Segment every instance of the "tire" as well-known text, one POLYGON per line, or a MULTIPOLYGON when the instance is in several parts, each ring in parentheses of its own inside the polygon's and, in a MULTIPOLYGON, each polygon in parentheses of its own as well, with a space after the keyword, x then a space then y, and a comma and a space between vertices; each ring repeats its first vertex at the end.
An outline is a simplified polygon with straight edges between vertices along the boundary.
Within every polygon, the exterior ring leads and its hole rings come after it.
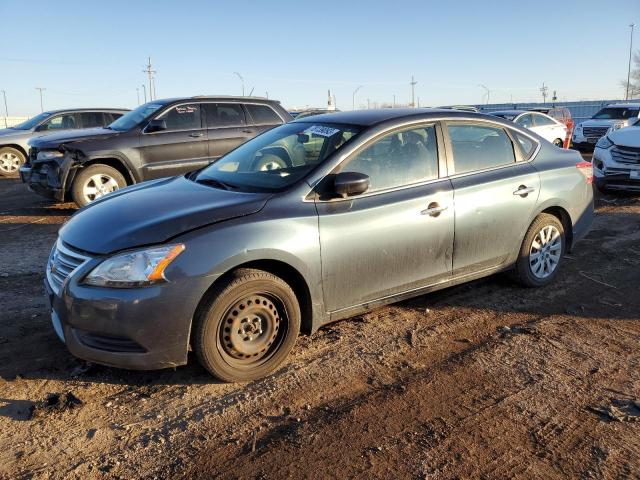
POLYGON ((558 138, 552 142, 555 146, 559 148, 563 148, 564 142, 562 139, 558 138))
POLYGON ((550 284, 556 277, 561 265, 566 246, 566 239, 563 225, 555 216, 543 213, 537 216, 527 231, 521 246, 513 273, 516 280, 523 285, 529 287, 540 287, 550 284))
POLYGON ((101 164, 93 164, 81 170, 74 180, 71 189, 71 195, 73 200, 79 207, 83 207, 95 200, 102 197, 107 194, 127 186, 124 176, 116 169, 107 165, 101 164))
POLYGON ((20 150, 10 147, 0 148, 0 176, 4 177, 17 176, 20 168, 24 163, 26 159, 24 154, 20 150))
POLYGON ((264 377, 283 363, 295 343, 300 330, 301 318, 299 303, 291 287, 283 279, 264 271, 253 269, 238 269, 225 281, 215 287, 199 309, 194 319, 193 334, 193 346, 200 364, 213 375, 226 382, 242 382, 264 377))

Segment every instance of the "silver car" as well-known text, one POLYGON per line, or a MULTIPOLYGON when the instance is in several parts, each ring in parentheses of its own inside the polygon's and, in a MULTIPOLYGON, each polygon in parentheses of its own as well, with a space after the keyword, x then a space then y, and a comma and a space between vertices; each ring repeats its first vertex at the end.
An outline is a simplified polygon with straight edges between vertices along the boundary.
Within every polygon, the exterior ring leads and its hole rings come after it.
POLYGON ((121 109, 67 109, 63 110, 54 110, 41 113, 18 125, 4 129, 0 129, 0 176, 9 176, 17 174, 21 165, 25 163, 29 150, 28 141, 33 138, 52 133, 87 128, 102 127, 108 125, 128 111, 121 109))
POLYGON ((285 360, 300 331, 312 332, 323 325, 382 305, 507 270, 524 286, 542 287, 553 281, 560 269, 564 256, 588 230, 593 216, 592 167, 577 152, 559 149, 532 132, 496 117, 455 110, 388 109, 336 113, 309 117, 274 128, 250 140, 203 169, 181 176, 151 181, 114 192, 82 209, 61 230, 48 262, 45 284, 50 302, 54 328, 71 353, 86 360, 124 368, 151 369, 183 365, 191 348, 209 372, 226 381, 244 381, 267 375, 285 360))

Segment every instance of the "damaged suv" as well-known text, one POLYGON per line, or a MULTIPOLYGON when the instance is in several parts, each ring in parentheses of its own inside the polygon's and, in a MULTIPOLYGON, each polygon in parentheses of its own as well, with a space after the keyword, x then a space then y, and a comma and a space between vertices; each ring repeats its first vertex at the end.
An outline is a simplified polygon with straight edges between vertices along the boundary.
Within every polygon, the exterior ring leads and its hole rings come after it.
POLYGON ((28 160, 20 169, 21 179, 32 191, 59 201, 72 200, 81 207, 115 190, 143 181, 181 174, 205 166, 242 143, 265 130, 289 121, 293 118, 277 101, 251 97, 192 97, 179 99, 155 100, 140 106, 105 127, 50 135, 31 140, 28 160))

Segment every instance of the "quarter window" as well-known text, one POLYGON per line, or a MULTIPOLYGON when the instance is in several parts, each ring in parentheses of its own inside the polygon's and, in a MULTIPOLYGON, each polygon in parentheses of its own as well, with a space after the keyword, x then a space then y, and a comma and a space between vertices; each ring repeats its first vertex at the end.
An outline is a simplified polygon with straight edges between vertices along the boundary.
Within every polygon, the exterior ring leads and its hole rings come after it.
POLYGON ((530 159, 537 145, 535 141, 528 137, 517 132, 512 130, 511 132, 516 138, 522 152, 522 156, 524 160, 530 159))
POLYGON ((205 107, 207 127, 212 128, 226 126, 240 126, 245 124, 245 115, 241 105, 235 104, 228 104, 206 103, 205 107))
POLYGON ((435 126, 429 126, 396 132, 386 135, 352 157, 345 165, 341 167, 341 171, 348 171, 362 173, 368 175, 370 179, 370 185, 369 192, 378 191, 412 184, 438 178, 438 153, 435 126))
POLYGON ((515 162, 514 148, 510 138, 504 129, 497 127, 474 124, 455 123, 447 126, 453 152, 455 173, 465 173, 510 164, 515 162))
POLYGON ((530 114, 525 114, 521 116, 514 122, 517 124, 523 127, 524 128, 530 128, 533 126, 533 122, 532 115, 530 114))
POLYGON ((201 121, 200 104, 185 104, 173 107, 159 117, 161 119, 165 119, 167 130, 184 130, 201 129, 201 121))
POLYGON ((279 115, 271 108, 265 105, 260 105, 250 104, 245 106, 252 117, 255 124, 282 124, 283 122, 279 115))
POLYGON ((87 128, 100 127, 104 125, 103 114, 100 112, 84 112, 80 114, 83 128, 87 128))

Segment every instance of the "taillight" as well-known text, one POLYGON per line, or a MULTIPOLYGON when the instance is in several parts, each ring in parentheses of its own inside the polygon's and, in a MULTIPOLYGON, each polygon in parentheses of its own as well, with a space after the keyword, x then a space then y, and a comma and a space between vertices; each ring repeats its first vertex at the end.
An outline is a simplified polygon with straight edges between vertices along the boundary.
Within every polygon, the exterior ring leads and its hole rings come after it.
POLYGON ((593 183, 593 171, 592 162, 582 161, 576 164, 576 166, 579 170, 585 177, 586 181, 589 185, 593 183))

